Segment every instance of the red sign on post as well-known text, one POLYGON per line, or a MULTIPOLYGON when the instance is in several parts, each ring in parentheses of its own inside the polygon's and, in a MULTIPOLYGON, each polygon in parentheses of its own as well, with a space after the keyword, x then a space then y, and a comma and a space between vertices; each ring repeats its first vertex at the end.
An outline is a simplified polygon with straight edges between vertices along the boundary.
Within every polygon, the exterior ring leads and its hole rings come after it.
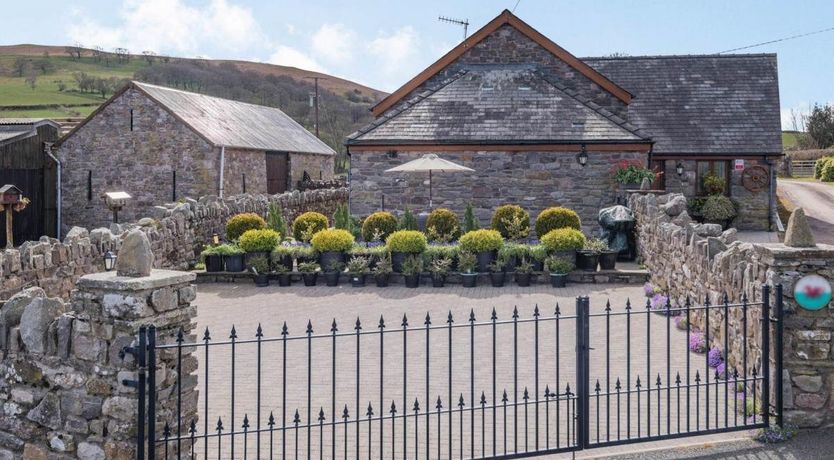
POLYGON ((745 169, 745 160, 743 159, 736 159, 734 163, 734 168, 736 171, 740 171, 745 169))

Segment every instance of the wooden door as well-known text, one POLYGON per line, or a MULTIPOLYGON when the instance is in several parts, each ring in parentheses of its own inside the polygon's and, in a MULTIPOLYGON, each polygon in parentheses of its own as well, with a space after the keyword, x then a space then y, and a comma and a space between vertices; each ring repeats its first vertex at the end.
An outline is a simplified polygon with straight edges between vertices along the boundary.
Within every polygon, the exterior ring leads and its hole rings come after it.
POLYGON ((289 158, 287 152, 266 152, 266 159, 267 194, 276 194, 286 192, 289 188, 289 158))
MULTIPOLYGON (((13 184, 22 190, 24 196, 31 201, 22 212, 14 212, 13 219, 13 240, 16 247, 25 241, 38 240, 44 233, 44 226, 43 171, 39 169, 0 169, 0 185, 7 184, 13 184)), ((5 224, 0 228, 0 248, 5 248, 6 243, 5 224)), ((0 221, 5 222, 5 215, 0 212, 0 221)))

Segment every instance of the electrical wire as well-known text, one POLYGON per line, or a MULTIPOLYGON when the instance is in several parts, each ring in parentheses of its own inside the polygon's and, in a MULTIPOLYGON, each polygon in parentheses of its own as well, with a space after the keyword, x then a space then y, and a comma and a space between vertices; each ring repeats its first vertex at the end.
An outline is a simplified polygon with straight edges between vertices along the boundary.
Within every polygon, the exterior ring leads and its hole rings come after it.
POLYGON ((514 6, 511 11, 511 12, 515 12, 515 11, 519 4, 521 0, 517 0, 514 6))
POLYGON ((809 36, 826 32, 834 31, 834 27, 828 28, 806 33, 790 36, 768 41, 754 44, 742 47, 721 51, 715 54, 721 54, 733 52, 752 48, 761 46, 785 41, 809 36))

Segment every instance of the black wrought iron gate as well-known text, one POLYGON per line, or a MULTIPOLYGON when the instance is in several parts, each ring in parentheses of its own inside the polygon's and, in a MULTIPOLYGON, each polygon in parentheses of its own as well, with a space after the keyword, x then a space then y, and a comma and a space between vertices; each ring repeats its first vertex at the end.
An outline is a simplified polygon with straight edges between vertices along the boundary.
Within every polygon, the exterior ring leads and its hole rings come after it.
POLYGON ((690 303, 674 305, 660 293, 639 306, 592 303, 588 297, 579 297, 570 310, 564 306, 532 307, 529 316, 518 310, 492 310, 487 318, 478 319, 473 309, 463 318, 450 313, 441 319, 426 316, 415 322, 406 316, 392 324, 382 317, 371 323, 358 319, 348 326, 333 320, 324 328, 310 319, 301 334, 293 334, 286 321, 271 337, 261 325, 247 336, 232 327, 226 336, 205 329, 201 340, 185 331, 160 331, 151 326, 141 331, 136 348, 139 392, 137 458, 316 458, 421 459, 517 458, 629 443, 766 427, 774 415, 781 426, 781 360, 782 292, 765 285, 757 301, 690 303))

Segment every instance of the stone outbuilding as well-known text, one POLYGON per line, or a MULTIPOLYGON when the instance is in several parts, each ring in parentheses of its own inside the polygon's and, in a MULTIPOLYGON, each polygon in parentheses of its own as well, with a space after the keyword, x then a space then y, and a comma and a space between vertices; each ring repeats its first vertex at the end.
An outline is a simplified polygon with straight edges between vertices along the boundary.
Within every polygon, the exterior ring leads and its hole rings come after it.
POLYGON ((101 196, 106 192, 125 191, 133 197, 120 212, 120 220, 132 221, 147 215, 153 206, 189 197, 196 198, 206 195, 230 195, 244 193, 280 193, 294 189, 306 174, 313 179, 333 180, 335 151, 279 109, 240 102, 134 81, 125 86, 56 144, 57 154, 63 168, 61 191, 62 227, 83 226, 89 228, 109 225, 112 217, 101 196))
POLYGON ((728 55, 577 58, 506 10, 504 12, 372 108, 376 120, 349 136, 346 143, 350 157, 351 213, 364 216, 384 206, 389 209, 424 209, 428 200, 423 175, 384 173, 388 169, 430 152, 473 169, 474 173, 433 175, 434 205, 462 212, 469 201, 482 222, 487 222, 495 206, 507 203, 521 204, 533 214, 555 204, 577 209, 587 229, 595 228, 598 209, 615 203, 618 193, 612 171, 623 161, 637 162, 664 173, 653 187, 692 196, 702 195, 702 178, 710 172, 727 177, 726 192, 739 206, 739 228, 767 229, 775 212, 773 197, 776 185, 771 162, 782 154, 776 55, 728 55), (585 166, 577 160, 587 157, 585 166))

